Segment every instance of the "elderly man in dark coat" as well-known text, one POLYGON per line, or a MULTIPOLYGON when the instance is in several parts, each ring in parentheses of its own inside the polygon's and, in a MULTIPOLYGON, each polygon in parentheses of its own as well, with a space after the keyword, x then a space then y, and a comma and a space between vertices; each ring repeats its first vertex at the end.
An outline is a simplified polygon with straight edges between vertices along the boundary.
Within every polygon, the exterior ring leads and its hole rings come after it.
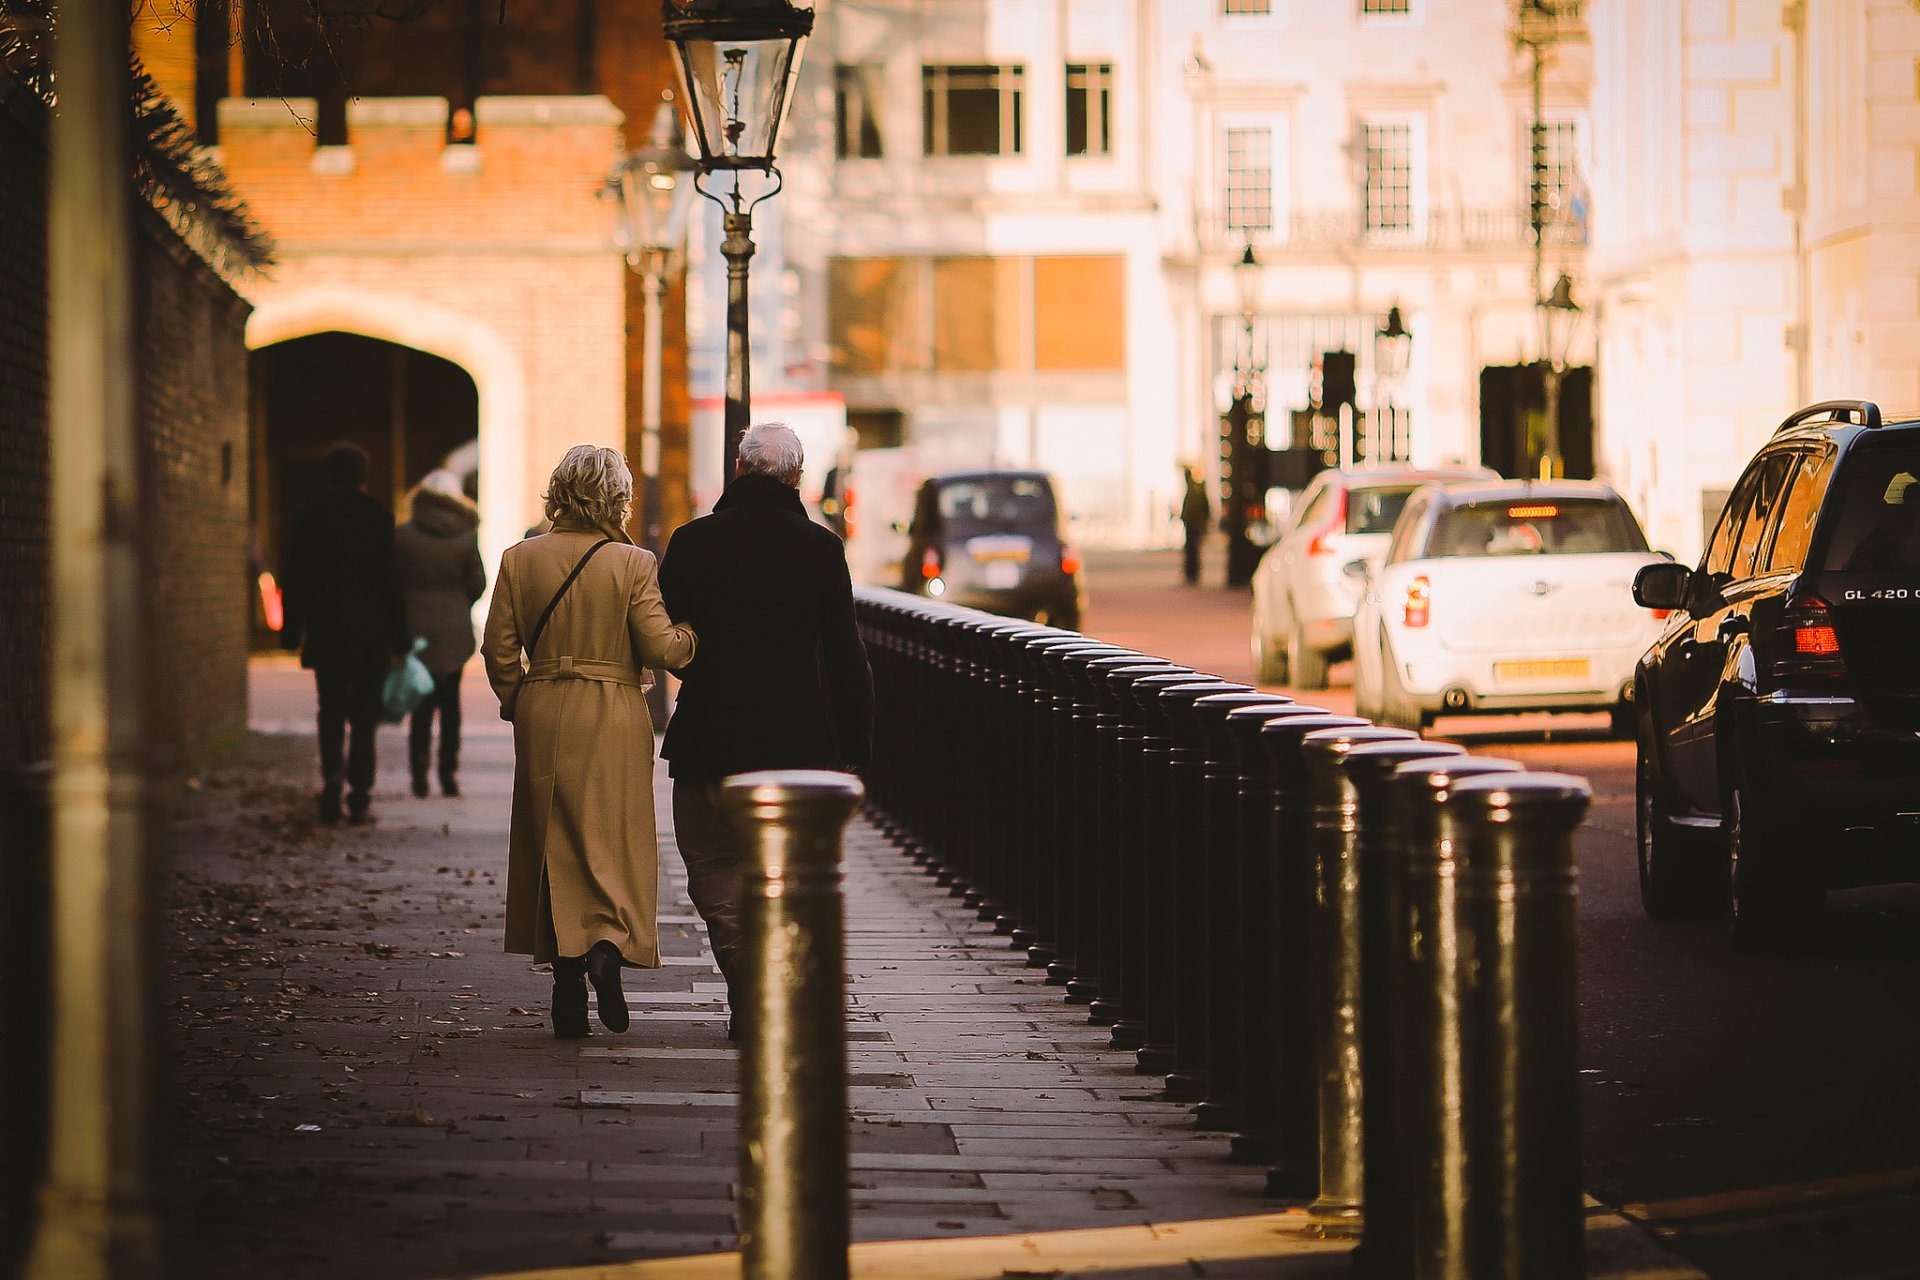
POLYGON ((318 696, 318 734, 323 786, 319 799, 319 818, 330 825, 341 818, 343 782, 347 815, 353 822, 369 821, 382 683, 394 659, 409 649, 393 567, 394 520, 390 511, 364 489, 368 455, 352 443, 334 444, 325 457, 326 488, 316 501, 293 517, 287 534, 283 583, 284 619, 281 640, 285 648, 301 648, 303 666, 314 671, 318 696), (343 768, 343 737, 352 735, 343 768))
POLYGON ((478 512, 452 471, 434 470, 412 492, 410 519, 395 531, 396 572, 403 598, 408 633, 428 642, 420 657, 436 682, 434 692, 414 711, 410 725, 409 754, 413 795, 427 796, 434 718, 441 720, 438 776, 444 796, 458 796, 457 774, 462 726, 459 688, 464 665, 476 649, 471 607, 485 591, 485 572, 477 538, 478 512))
POLYGON ((766 769, 858 769, 869 759, 872 731, 872 676, 856 626, 844 545, 830 530, 809 520, 797 490, 804 457, 800 440, 784 423, 750 427, 740 442, 737 473, 710 515, 683 526, 672 537, 660 569, 662 596, 672 619, 690 624, 701 638, 662 744, 673 780, 673 828, 689 874, 688 892, 705 923, 716 961, 727 981, 738 1039, 738 867, 744 849, 719 806, 719 782, 729 774, 766 769))

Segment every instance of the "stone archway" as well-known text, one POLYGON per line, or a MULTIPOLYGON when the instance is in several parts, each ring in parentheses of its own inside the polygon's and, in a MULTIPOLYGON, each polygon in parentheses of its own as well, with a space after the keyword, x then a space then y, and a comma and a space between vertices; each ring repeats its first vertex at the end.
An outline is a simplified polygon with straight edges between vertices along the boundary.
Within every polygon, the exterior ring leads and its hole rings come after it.
POLYGON ((478 434, 480 454, 480 536, 483 556, 491 579, 500 556, 539 516, 532 508, 528 484, 528 425, 527 380, 520 356, 496 330, 474 318, 414 297, 362 289, 314 288, 280 294, 270 290, 257 300, 246 330, 247 347, 256 350, 290 340, 335 330, 412 347, 460 365, 471 376, 478 391, 478 434))

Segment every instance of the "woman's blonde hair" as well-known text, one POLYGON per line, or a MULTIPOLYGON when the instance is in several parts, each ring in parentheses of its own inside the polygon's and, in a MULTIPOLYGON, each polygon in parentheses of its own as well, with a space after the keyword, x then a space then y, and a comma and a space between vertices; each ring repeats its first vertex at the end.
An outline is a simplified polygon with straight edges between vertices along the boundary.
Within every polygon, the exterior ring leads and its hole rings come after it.
POLYGON ((599 528, 616 529, 623 524, 633 496, 633 475, 619 450, 584 444, 571 447, 553 470, 544 499, 546 517, 554 523, 564 518, 599 528))

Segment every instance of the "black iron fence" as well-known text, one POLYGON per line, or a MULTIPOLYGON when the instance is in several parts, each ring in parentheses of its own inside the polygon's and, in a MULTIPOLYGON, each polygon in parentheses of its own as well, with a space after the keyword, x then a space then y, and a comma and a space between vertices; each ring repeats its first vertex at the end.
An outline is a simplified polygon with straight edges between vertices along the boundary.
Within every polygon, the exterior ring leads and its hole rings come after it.
POLYGON ((1591 799, 1583 779, 1536 772, 1251 688, 1087 636, 865 587, 856 599, 878 691, 875 760, 866 778, 869 813, 893 839, 1040 971, 1175 1101, 1193 1103, 1197 1124, 1229 1135, 1228 1158, 1264 1172, 1267 1194, 1311 1200, 1309 1219, 1324 1234, 1360 1237, 1362 1270, 1374 1276, 1577 1276, 1585 1272, 1576 1086, 1572 835, 1591 799))

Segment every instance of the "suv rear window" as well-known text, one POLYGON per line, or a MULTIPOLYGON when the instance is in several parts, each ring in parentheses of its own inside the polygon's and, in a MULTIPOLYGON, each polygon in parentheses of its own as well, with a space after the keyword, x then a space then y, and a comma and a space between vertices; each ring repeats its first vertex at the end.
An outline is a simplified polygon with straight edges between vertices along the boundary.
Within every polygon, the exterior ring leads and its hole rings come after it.
POLYGON ((1595 498, 1515 499, 1463 503, 1443 513, 1433 526, 1426 552, 1428 558, 1536 554, 1578 554, 1645 551, 1649 548, 1636 520, 1621 502, 1595 498))
POLYGON ((1350 490, 1347 505, 1345 532, 1349 534, 1383 534, 1391 531, 1409 497, 1420 484, 1416 482, 1400 486, 1357 488, 1350 490))
POLYGON ((1907 441, 1885 445, 1862 444, 1844 459, 1826 506, 1838 509, 1838 518, 1821 560, 1829 571, 1920 572, 1920 446, 1907 441))
POLYGON ((1045 478, 1030 476, 987 476, 942 483, 938 493, 939 514, 943 522, 958 528, 1051 528, 1055 522, 1055 509, 1051 486, 1045 478))

